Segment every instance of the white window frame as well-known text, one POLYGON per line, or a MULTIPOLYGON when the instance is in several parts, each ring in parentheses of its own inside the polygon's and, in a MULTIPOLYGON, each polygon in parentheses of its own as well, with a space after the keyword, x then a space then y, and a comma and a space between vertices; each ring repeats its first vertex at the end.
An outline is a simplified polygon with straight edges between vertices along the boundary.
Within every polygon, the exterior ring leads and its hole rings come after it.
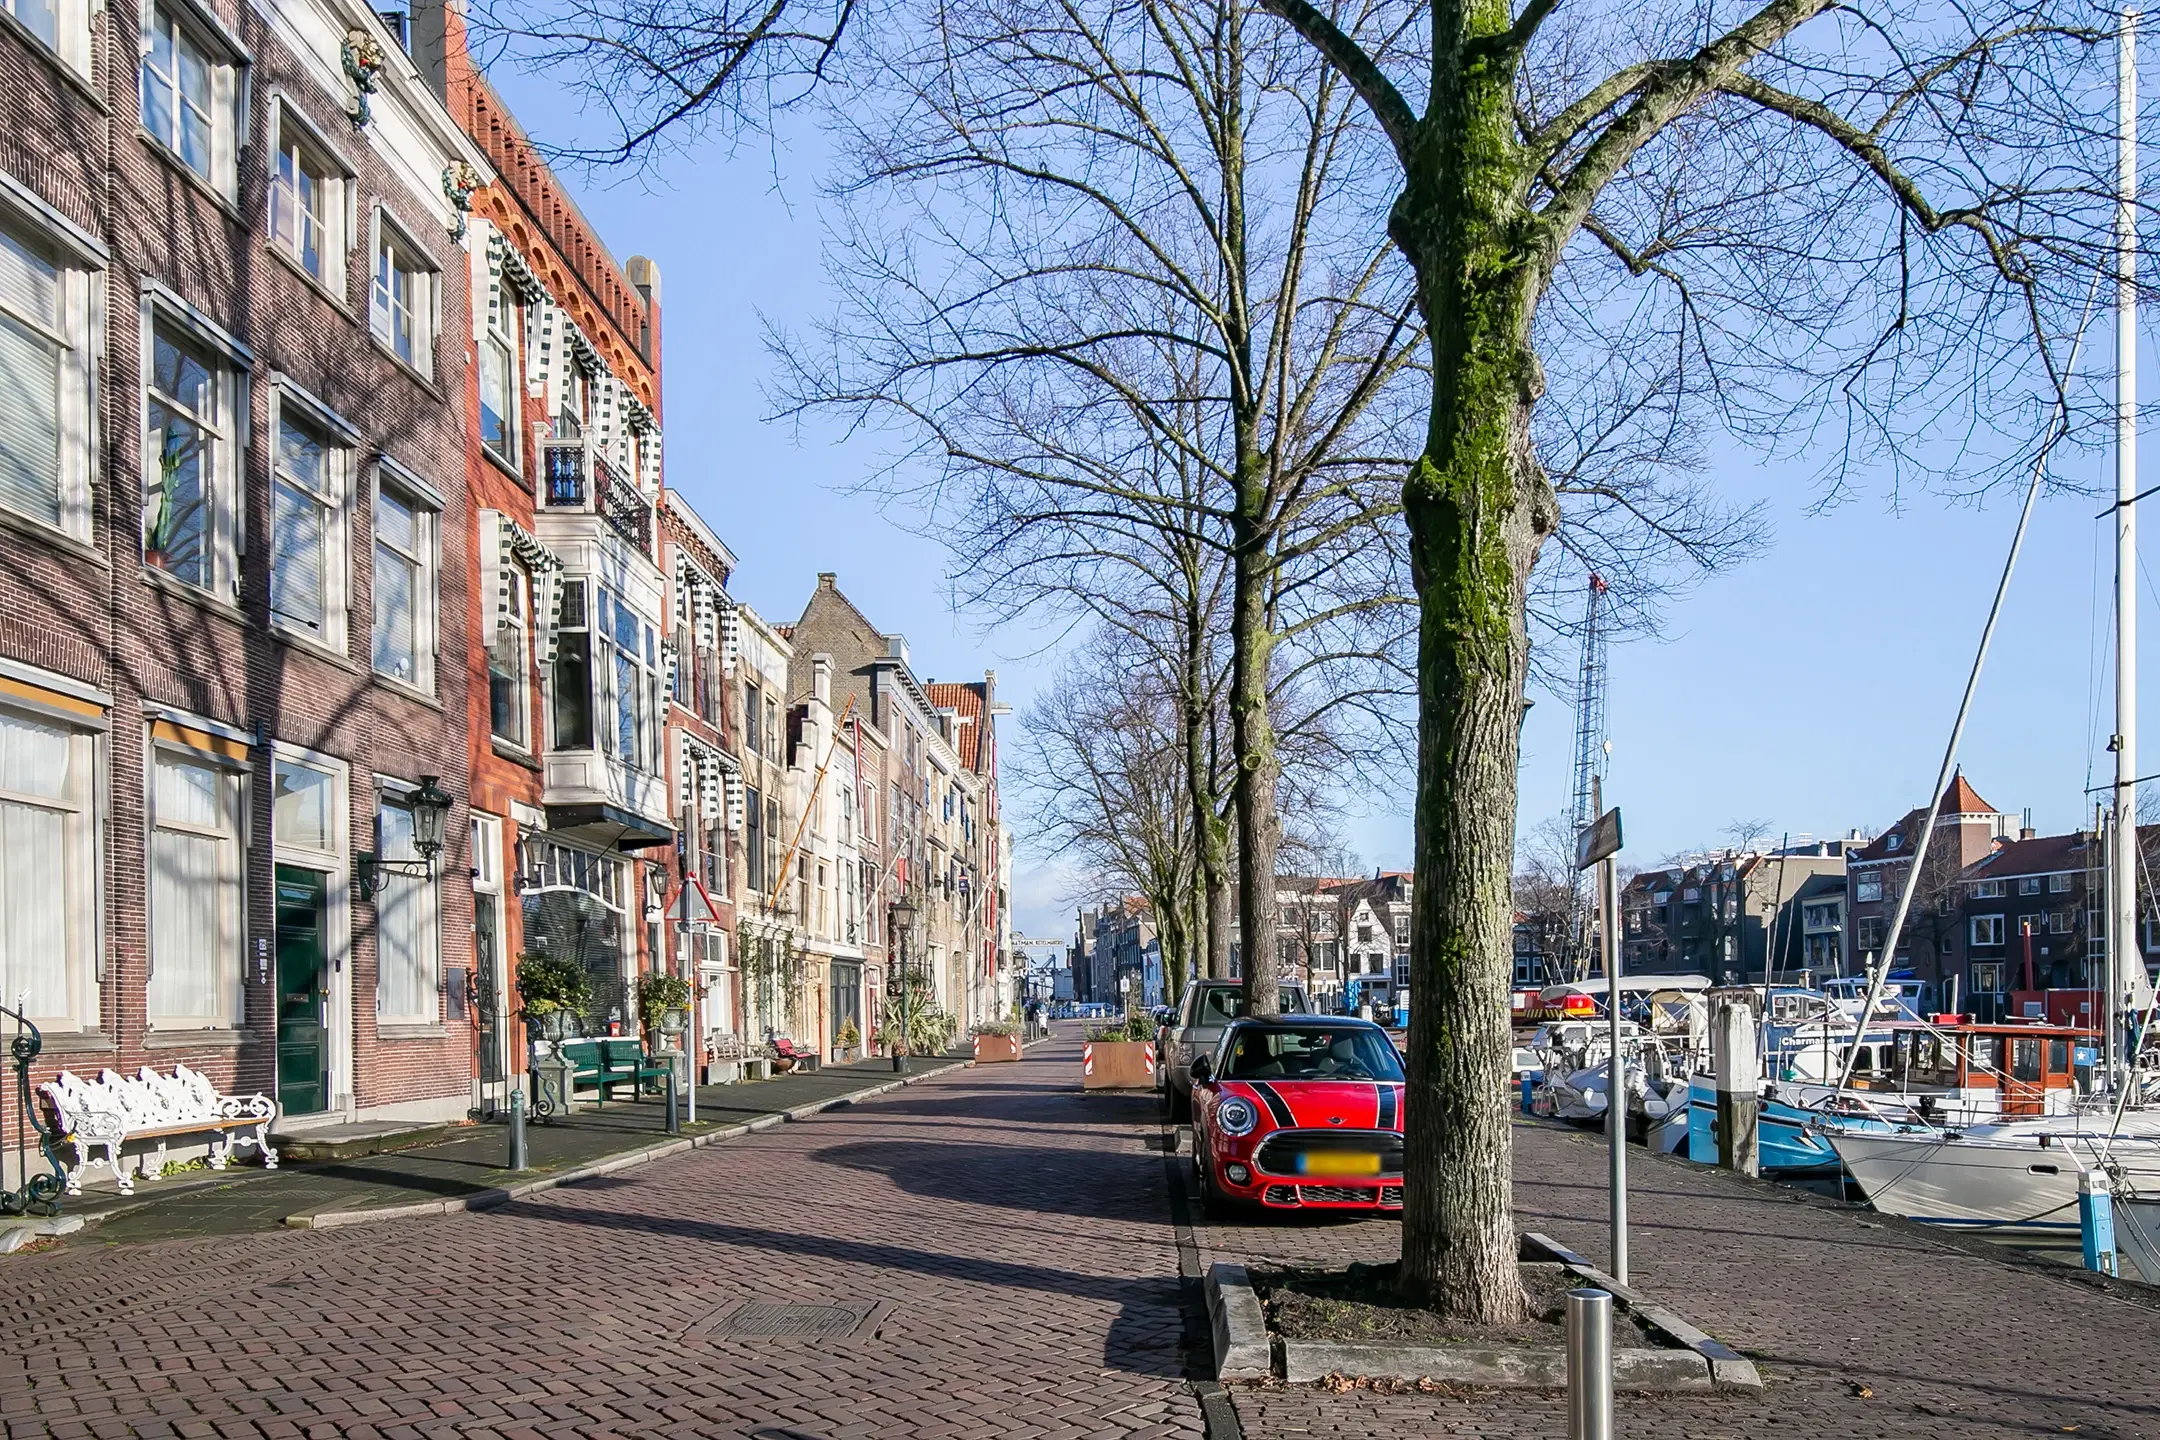
POLYGON ((494 640, 486 656, 489 696, 489 731, 491 742, 528 754, 534 749, 532 692, 534 668, 530 628, 532 575, 522 562, 512 560, 506 566, 512 578, 509 611, 496 615, 494 640), (497 652, 513 643, 516 660, 514 682, 518 738, 508 737, 495 727, 493 699, 497 652))
MULTIPOLYGON (((443 977, 441 885, 438 878, 380 870, 374 899, 377 976, 375 1002, 377 1024, 384 1027, 434 1027, 443 1019, 441 992, 443 977), (409 895, 419 908, 418 953, 412 958, 418 968, 412 977, 420 1008, 396 1012, 387 1004, 385 983, 391 965, 384 951, 383 911, 386 897, 409 895)), ((383 818, 386 810, 408 810, 415 784, 388 777, 377 776, 374 848, 379 859, 392 860, 418 859, 416 855, 389 855, 384 840, 383 818)))
POLYGON ((268 160, 269 177, 265 195, 265 242, 341 302, 348 291, 348 263, 356 192, 352 169, 315 123, 288 95, 275 96, 268 130, 274 149, 268 160), (281 191, 292 195, 291 203, 298 208, 300 199, 282 179, 288 160, 316 181, 317 209, 309 214, 318 229, 319 270, 308 267, 298 232, 288 239, 276 233, 281 191))
POLYGON ((238 153, 245 136, 245 85, 249 56, 230 32, 200 5, 172 0, 149 0, 142 13, 149 26, 141 35, 136 116, 139 132, 186 172, 194 175, 229 202, 238 199, 238 153), (180 92, 181 48, 184 44, 198 55, 210 78, 209 154, 200 168, 186 157, 179 128, 188 105, 180 92), (172 93, 171 133, 160 134, 151 129, 147 107, 153 75, 168 85, 172 93), (158 67, 155 39, 170 37, 174 45, 171 74, 158 67))
POLYGON ((238 597, 240 582, 239 560, 244 538, 242 458, 246 452, 251 355, 226 332, 160 288, 146 291, 142 306, 141 357, 142 556, 146 567, 173 581, 229 601, 238 597), (174 398, 157 396, 156 348, 159 335, 171 335, 210 367, 215 410, 206 420, 196 416, 209 440, 203 485, 208 509, 204 539, 208 549, 206 573, 199 581, 150 562, 148 556, 154 470, 158 462, 150 443, 152 407, 159 402, 179 410, 174 398))
POLYGON ((342 654, 348 647, 350 597, 349 516, 357 436, 349 424, 282 378, 273 389, 269 428, 272 501, 270 507, 272 579, 269 598, 271 626, 342 654), (274 569, 283 551, 278 526, 277 493, 280 487, 291 487, 320 508, 323 528, 322 546, 324 619, 318 630, 311 631, 303 622, 282 615, 274 608, 277 591, 274 569), (283 435, 287 423, 314 434, 324 445, 323 489, 311 492, 284 467, 283 435))
POLYGON ((1864 876, 1857 879, 1855 887, 1856 903, 1879 903, 1882 895, 1882 886, 1880 878, 1875 876, 1864 876))
POLYGON ((149 760, 145 767, 147 826, 150 837, 146 858, 149 923, 146 950, 150 961, 145 993, 147 1024, 153 1030, 227 1030, 240 1028, 244 1018, 243 952, 246 941, 251 815, 251 774, 244 764, 226 756, 203 752, 153 737, 148 748, 149 760), (220 969, 215 982, 229 1004, 224 1014, 159 1013, 156 980, 160 963, 157 935, 157 836, 160 831, 215 839, 225 847, 225 865, 219 879, 232 885, 230 901, 219 918, 220 933, 214 943, 220 969), (219 777, 221 801, 230 822, 228 826, 209 828, 170 822, 157 813, 157 771, 161 761, 213 770, 219 777))
POLYGON ((2047 877, 2047 893, 2052 894, 2062 894, 2069 893, 2072 888, 2072 876, 2067 873, 2055 873, 2047 877))
MULTIPOLYGON (((57 1012, 31 1008, 27 1018, 48 1033, 95 1031, 99 1027, 103 901, 101 857, 106 806, 105 779, 109 753, 104 724, 72 709, 64 710, 10 693, 0 705, 0 716, 66 732, 71 782, 60 797, 0 790, 0 806, 18 806, 62 815, 65 869, 60 896, 38 894, 40 907, 58 902, 64 907, 63 1008, 57 1012)), ((12 976, 0 979, 0 1003, 15 1006, 22 988, 12 976)), ((11 858, 0 852, 0 866, 11 858)))
POLYGON ((1970 943, 1975 946, 2000 947, 2005 943, 2005 918, 2003 914, 1974 915, 1970 921, 1970 943))
POLYGON ((378 676, 431 696, 435 693, 439 623, 440 524, 443 506, 439 496, 385 458, 376 467, 375 485, 371 497, 370 552, 371 599, 380 595, 374 584, 375 571, 385 549, 415 567, 419 574, 413 586, 414 674, 406 678, 382 667, 378 645, 383 618, 378 597, 373 607, 369 650, 371 667, 378 676), (415 537, 412 551, 400 550, 382 537, 379 528, 380 507, 386 491, 413 514, 415 537))
POLYGON ((432 259, 407 229, 379 204, 375 207, 369 253, 369 330, 380 349, 425 378, 434 378, 436 341, 439 334, 441 276, 432 259), (393 284, 386 293, 383 271, 386 256, 392 261, 392 273, 407 275, 411 285, 402 302, 410 329, 409 356, 399 353, 396 321, 398 301, 393 284))
POLYGON ((594 688, 598 700, 593 737, 596 749, 611 762, 648 776, 662 774, 665 722, 668 712, 658 651, 659 623, 636 605, 627 601, 623 590, 596 577, 588 589, 596 607, 588 619, 594 657, 594 688), (622 700, 617 659, 630 656, 636 692, 631 699, 634 734, 632 757, 622 754, 620 735, 622 700), (634 653, 621 648, 616 638, 616 613, 625 609, 637 622, 639 645, 634 653))
POLYGON ((2036 876, 2027 876, 2018 878, 2017 893, 2021 896, 2039 895, 2042 891, 2042 877, 2036 876))
POLYGON ((54 33, 49 37, 22 14, 26 8, 45 9, 37 0, 0 0, 0 16, 49 51, 86 82, 93 82, 91 16, 94 0, 51 0, 54 33))
POLYGON ((2004 886, 2002 881, 1997 879, 1975 881, 1971 892, 1974 899, 1998 899, 2004 897, 2004 886))
POLYGON ((1975 994, 2003 994, 2007 968, 2007 962, 2000 960, 1973 961, 1970 967, 1971 992, 1975 994), (1987 979, 1993 979, 1993 985, 1985 984, 1987 979))
POLYGON ((107 270, 105 249, 0 171, 0 227, 52 264, 57 272, 56 315, 34 317, 0 301, 0 317, 57 347, 55 428, 57 433, 55 488, 56 512, 52 519, 11 509, 5 512, 87 544, 93 543, 93 478, 98 444, 100 403, 97 387, 97 353, 105 327, 107 270))

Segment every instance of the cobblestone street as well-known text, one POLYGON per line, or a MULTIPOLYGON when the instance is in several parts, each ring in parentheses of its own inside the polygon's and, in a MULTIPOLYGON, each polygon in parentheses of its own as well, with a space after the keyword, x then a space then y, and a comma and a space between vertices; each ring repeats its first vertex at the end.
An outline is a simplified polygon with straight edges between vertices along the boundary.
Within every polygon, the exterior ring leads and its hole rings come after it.
MULTIPOLYGON (((1454 1397, 1236 1387, 1206 1426, 1179 1259, 1321 1261, 1393 1258, 1395 1223, 1268 1222, 1180 1231, 1154 1105, 1143 1097, 1082 1096, 1069 1034, 1014 1063, 953 1072, 794 1123, 482 1213, 268 1233, 120 1242, 87 1230, 61 1248, 0 1260, 0 1422, 12 1437, 672 1435, 787 1440, 869 1437, 1054 1437, 1559 1436, 1566 1427, 1559 1397, 1513 1393, 1454 1397), (774 1337, 727 1333, 749 1304, 815 1305, 844 1335, 774 1337)), ((1772 1388, 1757 1400, 1622 1398, 1625 1436, 2160 1436, 2146 1362, 2160 1344, 2160 1313, 2133 1287, 2105 1290, 1743 1181, 1639 1158, 1633 1178, 1637 1283, 1759 1361, 1772 1388)), ((1602 1171, 1594 1139, 1525 1125, 1516 1151, 1523 1223, 1602 1259, 1602 1171)))
POLYGON ((1151 1102, 1080 1098, 1075 1046, 1059 1042, 1018 1063, 940 1075, 910 1089, 489 1212, 311 1231, 110 1245, 88 1231, 67 1249, 0 1260, 0 1412, 7 1436, 351 1436, 635 1434, 799 1440, 918 1436, 1197 1437, 1201 1412, 1181 1374, 1184 1316, 1151 1102), (720 1332, 747 1301, 850 1306, 866 1316, 859 1333, 840 1339, 740 1339, 720 1332))

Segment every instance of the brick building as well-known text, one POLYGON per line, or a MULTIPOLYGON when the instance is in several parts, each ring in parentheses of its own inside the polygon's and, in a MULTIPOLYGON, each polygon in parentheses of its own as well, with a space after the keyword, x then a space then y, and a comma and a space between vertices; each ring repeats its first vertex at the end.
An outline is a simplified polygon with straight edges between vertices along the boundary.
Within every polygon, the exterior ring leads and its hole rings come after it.
POLYGON ((471 962, 471 890, 442 880, 464 865, 469 554, 462 417, 444 400, 467 385, 465 254, 456 199, 487 167, 372 9, 340 0, 150 0, 141 6, 0 7, 0 557, 0 995, 26 997, 52 1063, 82 1070, 187 1063, 226 1088, 275 1094, 289 1123, 345 1118, 434 1118, 466 1112, 472 1035, 460 1003, 471 962), (414 796, 427 776, 452 798, 446 851, 418 874, 414 796))

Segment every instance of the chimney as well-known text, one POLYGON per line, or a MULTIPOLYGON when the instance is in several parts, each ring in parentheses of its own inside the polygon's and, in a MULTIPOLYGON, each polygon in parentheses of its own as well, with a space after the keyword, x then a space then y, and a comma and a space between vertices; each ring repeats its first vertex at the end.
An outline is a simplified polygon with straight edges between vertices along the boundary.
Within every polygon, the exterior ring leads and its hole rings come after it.
POLYGON ((2022 813, 2019 840, 2030 840, 2035 838, 2036 834, 2033 821, 2033 812, 2031 807, 2025 807, 2022 813))
MULTIPOLYGON (((650 257, 633 254, 625 264, 625 275, 647 303, 642 335, 635 337, 640 353, 657 371, 660 352, 661 278, 659 266, 650 257)), ((654 414, 657 419, 661 416, 661 392, 656 384, 654 414)))
POLYGON ((813 677, 812 692, 817 703, 830 709, 831 699, 831 683, 832 659, 831 654, 820 652, 813 655, 812 660, 813 677))
POLYGON ((836 590, 836 572, 820 572, 817 577, 817 588, 822 591, 836 590))

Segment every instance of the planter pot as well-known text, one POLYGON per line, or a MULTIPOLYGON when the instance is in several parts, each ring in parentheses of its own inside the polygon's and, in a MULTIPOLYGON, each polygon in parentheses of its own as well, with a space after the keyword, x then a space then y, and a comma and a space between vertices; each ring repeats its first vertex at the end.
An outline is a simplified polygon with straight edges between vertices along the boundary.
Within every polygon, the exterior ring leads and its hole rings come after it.
POLYGON ((1009 1062, 1021 1059, 1021 1042, 1018 1036, 978 1035, 974 1037, 974 1058, 977 1063, 1009 1062))
POLYGON ((1088 1041, 1083 1047, 1083 1088, 1087 1090, 1108 1089, 1153 1089, 1155 1085, 1155 1045, 1150 1041, 1088 1041))

